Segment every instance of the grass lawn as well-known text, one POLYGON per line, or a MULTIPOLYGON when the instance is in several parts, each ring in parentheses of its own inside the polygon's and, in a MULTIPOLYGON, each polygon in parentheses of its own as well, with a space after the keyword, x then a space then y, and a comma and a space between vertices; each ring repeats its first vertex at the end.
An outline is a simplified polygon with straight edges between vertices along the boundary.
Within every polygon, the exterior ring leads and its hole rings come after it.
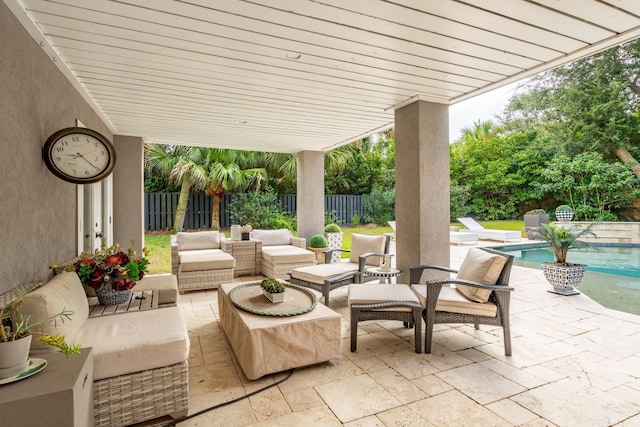
MULTIPOLYGON (((148 251, 148 258, 150 262, 148 268, 148 274, 156 274, 171 273, 170 232, 162 233, 154 232, 145 234, 145 245, 148 251)), ((343 235, 343 249, 351 249, 351 235, 355 233, 380 235, 393 232, 390 226, 369 227, 365 226, 359 227, 342 227, 343 235)), ((498 229, 524 232, 524 221, 484 221, 480 222, 486 229, 498 229)), ((463 226, 458 223, 451 223, 452 226, 463 226)), ((225 233, 228 238, 230 233, 227 229, 225 233)), ((342 255, 348 259, 348 252, 342 255)))

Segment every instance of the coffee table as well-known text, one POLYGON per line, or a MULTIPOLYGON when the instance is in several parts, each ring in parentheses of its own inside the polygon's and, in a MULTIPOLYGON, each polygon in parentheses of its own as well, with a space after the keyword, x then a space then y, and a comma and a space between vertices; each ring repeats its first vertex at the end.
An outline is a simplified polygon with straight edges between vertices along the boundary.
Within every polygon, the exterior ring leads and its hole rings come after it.
POLYGON ((378 267, 369 267, 364 269, 364 275, 371 276, 380 278, 380 283, 386 283, 390 284, 392 278, 400 277, 404 274, 402 270, 395 268, 390 268, 389 271, 380 271, 378 267))
POLYGON ((220 322, 242 369, 248 379, 254 380, 268 374, 284 371, 293 368, 316 364, 334 359, 341 358, 341 315, 322 304, 317 304, 313 310, 297 315, 278 316, 254 314, 236 307, 228 294, 236 287, 247 283, 225 283, 218 288, 218 299, 220 322))

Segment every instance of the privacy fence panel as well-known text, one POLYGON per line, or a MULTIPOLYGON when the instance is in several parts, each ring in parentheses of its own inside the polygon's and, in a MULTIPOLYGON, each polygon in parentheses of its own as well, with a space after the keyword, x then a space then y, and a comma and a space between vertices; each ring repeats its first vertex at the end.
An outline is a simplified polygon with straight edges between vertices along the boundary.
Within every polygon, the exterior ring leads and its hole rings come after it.
MULTIPOLYGON (((145 217, 145 230, 150 231, 170 230, 174 227, 175 211, 178 203, 179 193, 145 193, 144 199, 145 217)), ((363 208, 362 196, 356 195, 325 195, 325 212, 331 214, 338 219, 339 223, 343 225, 350 225, 353 217, 357 214, 361 219, 364 213, 363 208)), ((190 230, 197 229, 211 229, 211 223, 213 198, 201 193, 190 193, 184 224, 184 229, 190 230)), ((284 211, 294 216, 297 214, 297 195, 285 194, 279 195, 278 199, 284 211)), ((220 224, 223 229, 231 226, 228 209, 234 194, 225 194, 220 206, 220 224)))

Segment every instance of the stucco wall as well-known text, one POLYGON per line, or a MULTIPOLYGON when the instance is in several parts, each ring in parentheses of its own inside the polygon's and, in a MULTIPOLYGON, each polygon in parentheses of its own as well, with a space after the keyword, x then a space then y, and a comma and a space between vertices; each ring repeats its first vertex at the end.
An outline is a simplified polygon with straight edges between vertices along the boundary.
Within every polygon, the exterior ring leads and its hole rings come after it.
POLYGON ((47 137, 53 132, 65 127, 74 126, 76 118, 113 141, 113 135, 12 14, 4 3, 0 2, 0 105, 0 244, 0 293, 5 292, 22 283, 47 280, 50 276, 48 266, 52 263, 76 256, 76 185, 60 180, 50 173, 42 161, 41 149, 47 137))

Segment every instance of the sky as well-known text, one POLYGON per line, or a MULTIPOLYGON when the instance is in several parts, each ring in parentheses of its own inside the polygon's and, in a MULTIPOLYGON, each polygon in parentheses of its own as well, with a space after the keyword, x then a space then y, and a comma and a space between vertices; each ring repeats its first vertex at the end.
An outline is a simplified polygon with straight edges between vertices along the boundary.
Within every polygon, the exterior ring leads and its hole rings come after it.
POLYGON ((463 128, 473 126, 474 122, 481 121, 495 120, 495 116, 501 113, 509 100, 521 82, 517 82, 453 105, 449 109, 449 138, 451 143, 460 137, 463 128))

